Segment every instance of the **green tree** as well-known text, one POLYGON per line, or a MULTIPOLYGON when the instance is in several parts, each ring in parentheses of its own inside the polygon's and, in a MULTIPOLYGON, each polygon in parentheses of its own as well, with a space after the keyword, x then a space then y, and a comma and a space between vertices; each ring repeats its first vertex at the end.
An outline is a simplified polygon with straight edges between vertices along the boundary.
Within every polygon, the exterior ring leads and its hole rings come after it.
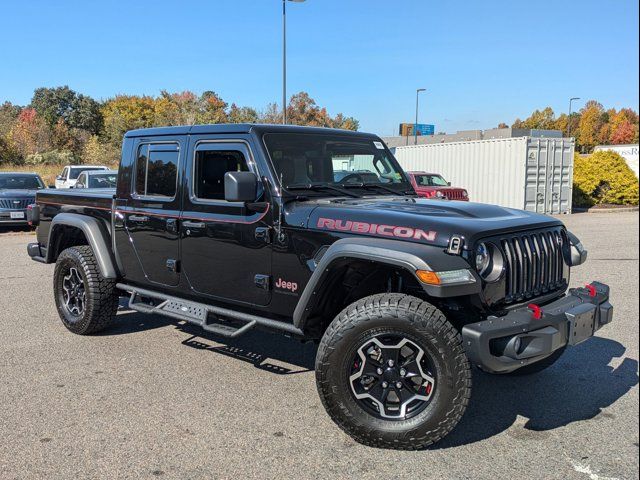
POLYGON ((96 101, 89 97, 78 93, 74 91, 67 86, 52 88, 39 88, 35 90, 31 102, 31 106, 48 124, 52 129, 60 119, 70 128, 75 128, 85 130, 95 134, 100 130, 101 124, 100 105, 96 101))

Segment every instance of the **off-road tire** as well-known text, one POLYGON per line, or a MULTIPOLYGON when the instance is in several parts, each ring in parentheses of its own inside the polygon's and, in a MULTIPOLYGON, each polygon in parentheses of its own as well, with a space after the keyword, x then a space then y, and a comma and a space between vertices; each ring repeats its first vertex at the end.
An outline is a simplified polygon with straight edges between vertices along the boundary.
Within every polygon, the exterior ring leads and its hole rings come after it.
POLYGON ((57 310, 63 323, 68 330, 78 335, 87 335, 96 333, 110 326, 115 319, 118 306, 119 296, 115 287, 116 283, 114 280, 106 279, 101 275, 96 259, 90 246, 82 245, 68 248, 61 252, 56 262, 53 279, 54 293, 57 310), (86 301, 83 311, 80 315, 75 315, 70 312, 65 305, 63 294, 63 280, 69 273, 71 268, 75 268, 82 280, 84 287, 86 301))
POLYGON ((516 370, 512 372, 507 373, 506 375, 513 376, 525 376, 529 375, 536 374, 546 369, 554 364, 562 355, 565 351, 567 347, 563 347, 553 352, 550 356, 549 356, 537 362, 527 365, 516 370))
POLYGON ((441 311, 426 301, 403 294, 390 293, 373 295, 362 299, 348 306, 332 321, 321 340, 317 354, 315 367, 317 388, 323 405, 334 422, 355 440, 363 444, 375 447, 408 450, 422 449, 439 441, 452 431, 464 414, 471 396, 471 368, 463 348, 461 335, 447 320, 441 311), (358 342, 378 331, 385 332, 397 332, 413 340, 434 360, 436 382, 430 402, 423 411, 410 418, 389 420, 377 417, 364 410, 357 400, 345 378, 345 370, 349 369, 350 353, 358 342))

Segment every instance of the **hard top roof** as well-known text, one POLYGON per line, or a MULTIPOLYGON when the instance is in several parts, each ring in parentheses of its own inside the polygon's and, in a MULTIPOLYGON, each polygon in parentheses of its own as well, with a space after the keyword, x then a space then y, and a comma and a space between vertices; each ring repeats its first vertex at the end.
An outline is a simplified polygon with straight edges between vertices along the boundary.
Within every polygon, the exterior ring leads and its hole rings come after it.
POLYGON ((270 133, 303 133, 326 134, 336 134, 354 136, 362 138, 378 138, 376 135, 348 130, 318 127, 312 127, 288 125, 254 124, 212 124, 208 125, 177 126, 150 128, 127 131, 124 137, 141 137, 166 135, 209 134, 230 134, 255 133, 259 134, 270 133))

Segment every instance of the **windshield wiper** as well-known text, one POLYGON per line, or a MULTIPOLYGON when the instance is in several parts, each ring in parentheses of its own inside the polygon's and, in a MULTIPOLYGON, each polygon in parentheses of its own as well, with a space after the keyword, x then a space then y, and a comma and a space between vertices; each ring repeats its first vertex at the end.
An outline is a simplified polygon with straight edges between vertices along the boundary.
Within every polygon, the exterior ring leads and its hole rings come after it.
POLYGON ((369 182, 360 182, 358 183, 341 184, 340 186, 346 188, 352 187, 361 188, 367 188, 374 187, 393 194, 402 196, 410 194, 411 192, 399 191, 379 183, 369 182))
POLYGON ((307 184, 290 184, 285 187, 286 190, 328 190, 336 192, 342 195, 351 197, 356 198, 360 198, 360 196, 343 188, 338 187, 322 183, 311 183, 307 184))

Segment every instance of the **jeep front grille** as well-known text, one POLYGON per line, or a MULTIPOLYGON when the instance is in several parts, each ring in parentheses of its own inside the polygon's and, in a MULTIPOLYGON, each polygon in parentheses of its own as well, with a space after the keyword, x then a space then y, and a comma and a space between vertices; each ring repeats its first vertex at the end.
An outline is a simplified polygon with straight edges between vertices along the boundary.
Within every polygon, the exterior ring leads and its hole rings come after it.
POLYGON ((528 232, 500 239, 500 243, 505 259, 505 303, 519 302, 555 291, 566 287, 568 282, 568 269, 564 260, 563 250, 567 241, 565 234, 560 228, 546 231, 528 232))

